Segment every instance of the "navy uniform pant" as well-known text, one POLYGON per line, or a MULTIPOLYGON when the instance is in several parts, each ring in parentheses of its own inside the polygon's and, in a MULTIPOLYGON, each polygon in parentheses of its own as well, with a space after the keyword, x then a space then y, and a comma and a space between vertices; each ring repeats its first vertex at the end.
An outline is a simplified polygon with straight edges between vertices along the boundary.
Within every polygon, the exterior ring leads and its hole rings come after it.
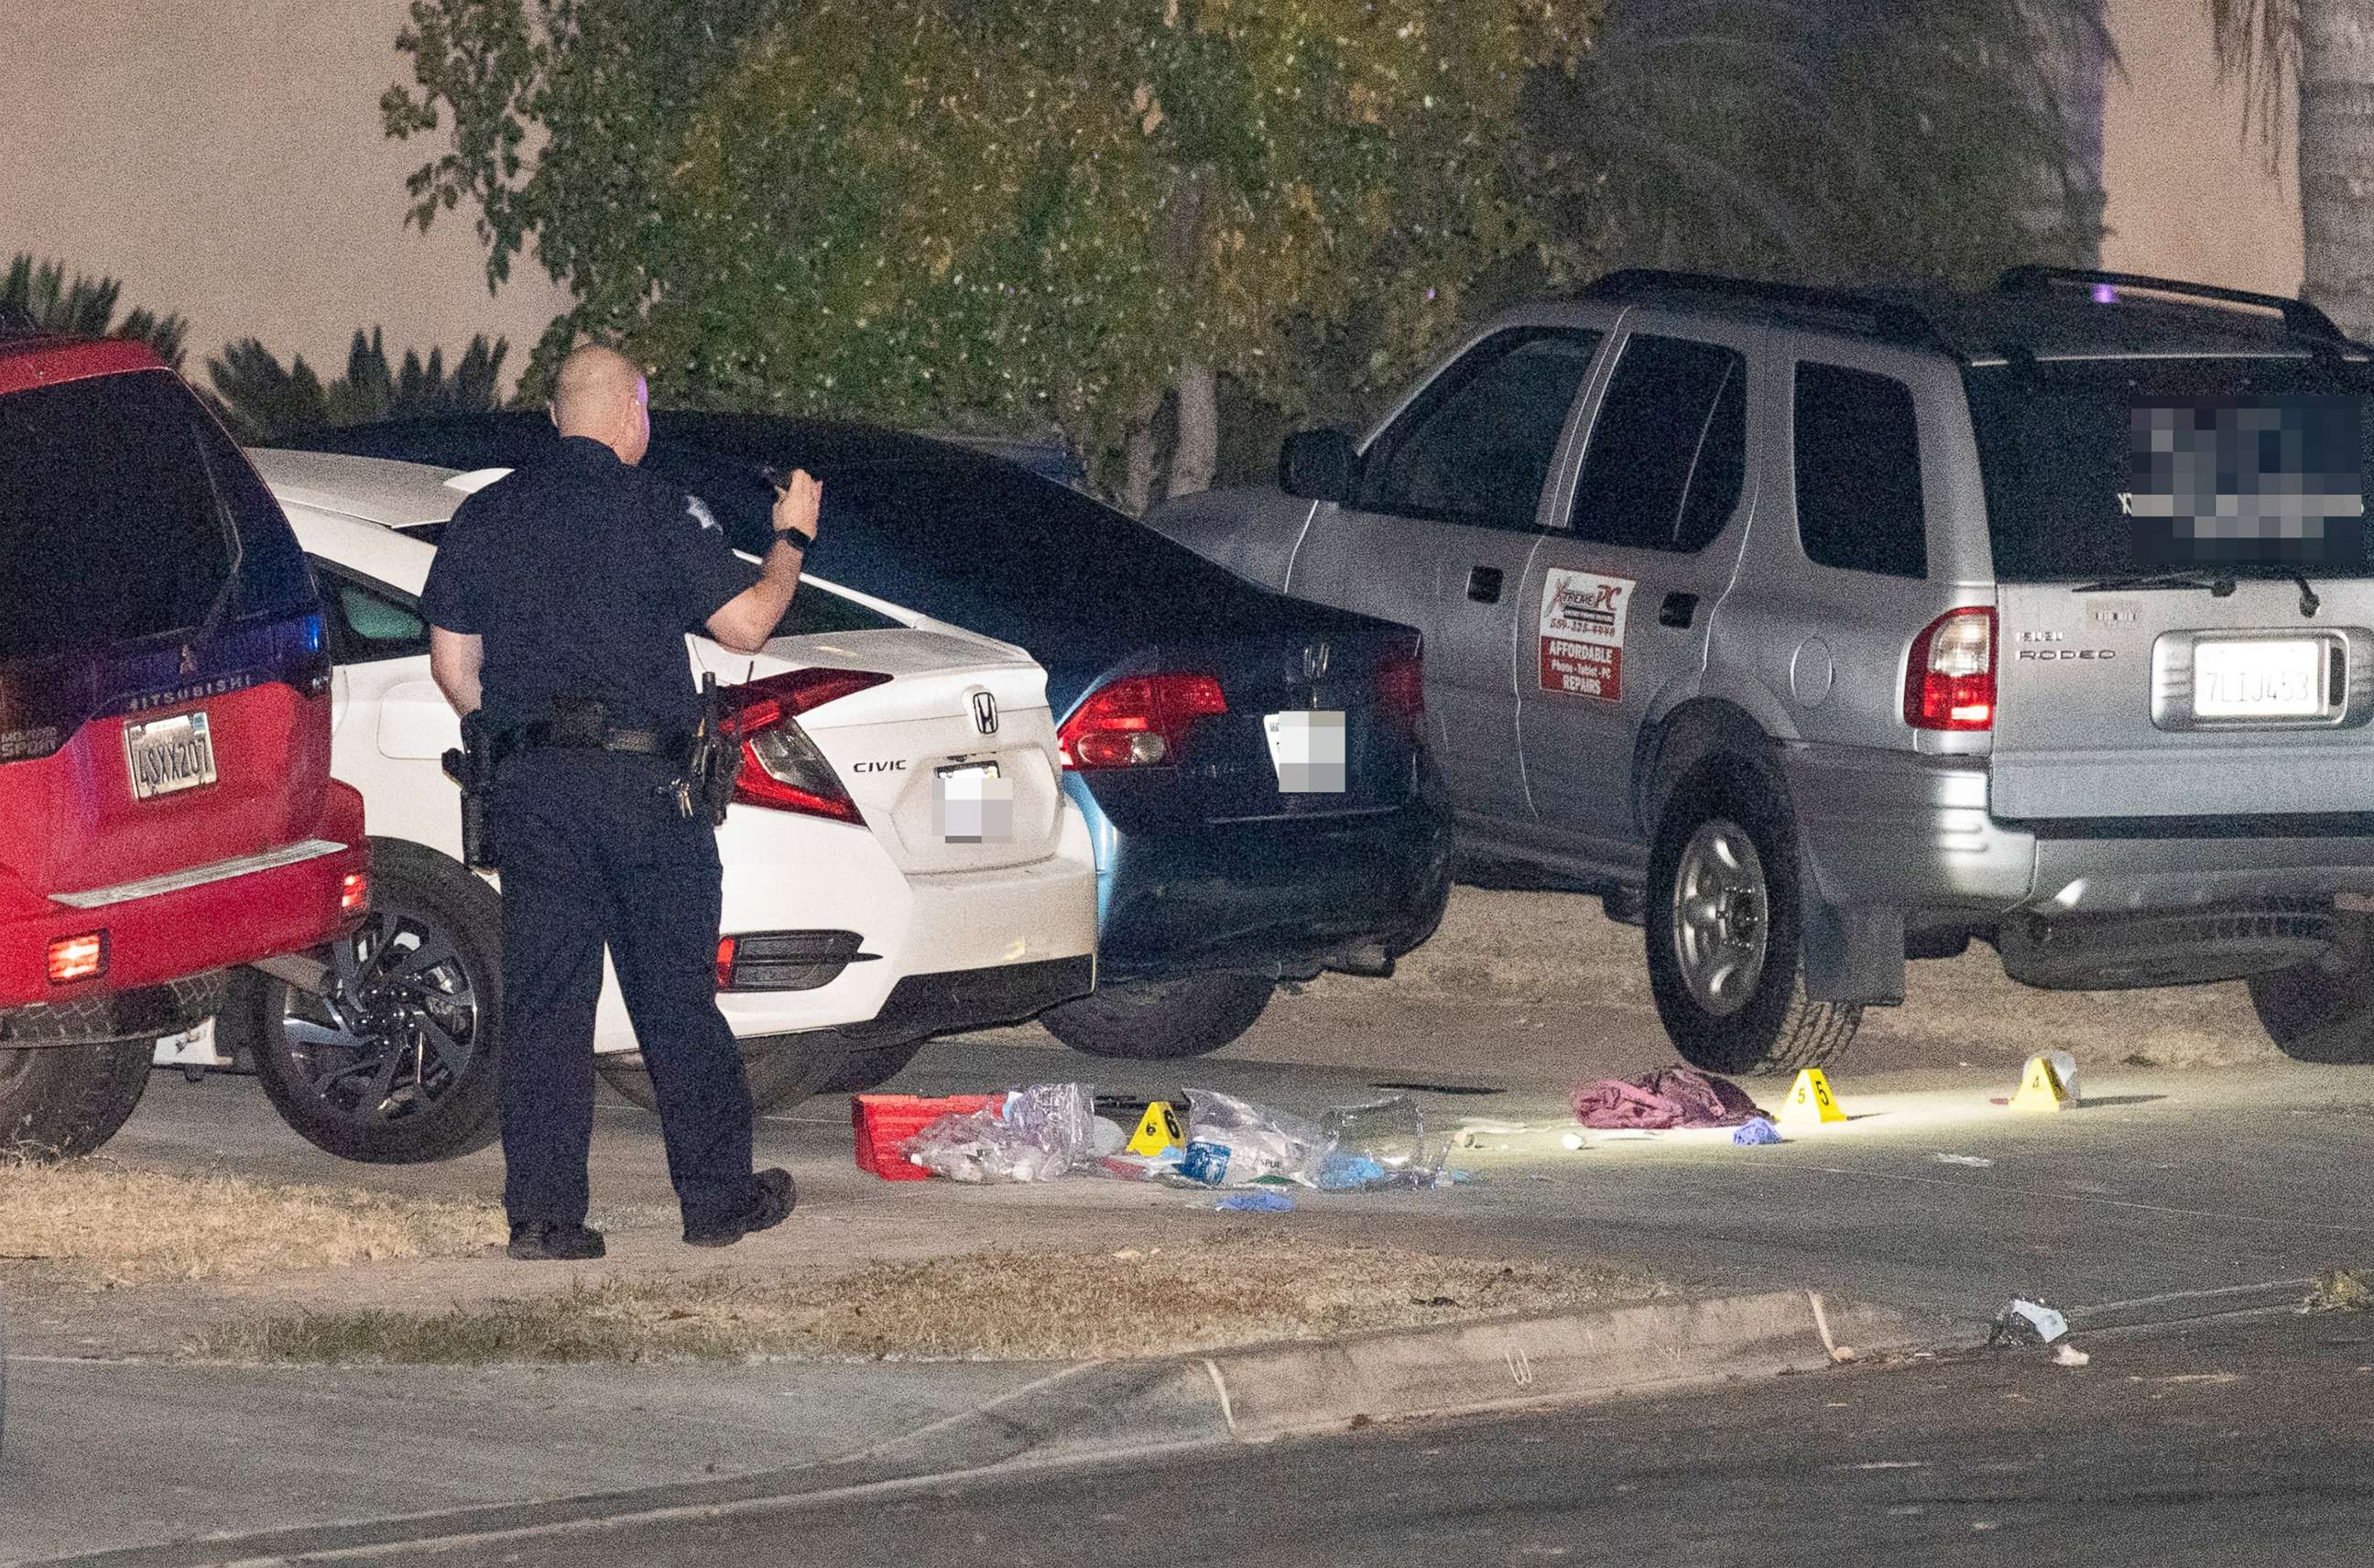
POLYGON ((523 751, 502 763, 494 790, 491 834, 501 867, 503 1035, 499 1070, 509 1220, 579 1225, 586 1218, 594 1088, 593 1044, 605 942, 653 1085, 672 1179, 688 1228, 719 1223, 747 1206, 752 1189, 752 1106, 740 1052, 715 1003, 714 961, 721 923, 721 869, 713 830, 704 816, 684 817, 668 787, 676 770, 661 760, 629 754, 546 749, 523 751))

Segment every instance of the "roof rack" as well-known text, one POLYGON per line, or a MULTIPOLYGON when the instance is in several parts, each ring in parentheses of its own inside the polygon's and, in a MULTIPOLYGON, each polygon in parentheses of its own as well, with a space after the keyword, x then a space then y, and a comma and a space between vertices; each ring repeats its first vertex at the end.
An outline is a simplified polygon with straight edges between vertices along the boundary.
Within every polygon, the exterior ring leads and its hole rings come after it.
POLYGON ((1851 289, 1764 281, 1710 274, 1652 268, 1624 268, 1604 275, 1578 291, 1583 298, 1617 299, 1645 295, 1686 294, 1747 303, 1769 305, 1835 322, 1888 341, 1959 354, 1933 319, 1914 302, 1851 289))
POLYGON ((2006 269, 1997 279, 1997 291, 2008 293, 2044 293, 2058 289, 2130 289, 2220 303, 2240 305, 2277 312, 2288 331, 2299 336, 2343 343, 2349 342, 2345 333, 2321 309, 2301 299, 2122 272, 2029 264, 2006 269))

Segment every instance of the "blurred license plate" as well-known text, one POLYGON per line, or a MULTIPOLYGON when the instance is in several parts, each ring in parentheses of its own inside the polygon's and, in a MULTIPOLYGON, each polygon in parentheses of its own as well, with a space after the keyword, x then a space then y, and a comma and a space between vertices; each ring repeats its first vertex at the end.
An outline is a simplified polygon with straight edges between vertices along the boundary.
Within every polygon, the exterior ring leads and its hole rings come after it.
POLYGON ((2197 717, 2296 717, 2319 715, 2326 711, 2326 643, 2316 638, 2255 641, 2204 641, 2193 648, 2194 713, 2197 717))
POLYGON ((127 760, 135 797, 141 800, 216 783, 217 775, 207 714, 202 711, 142 724, 127 723, 124 732, 127 760))
POLYGON ((1343 793, 1346 788, 1345 713, 1341 711, 1318 710, 1275 713, 1264 716, 1264 727, 1281 793, 1343 793))
POLYGON ((1013 835, 1013 801, 1011 782, 1005 779, 996 762, 946 766, 936 769, 934 797, 935 815, 944 843, 991 843, 1009 841, 1013 835))

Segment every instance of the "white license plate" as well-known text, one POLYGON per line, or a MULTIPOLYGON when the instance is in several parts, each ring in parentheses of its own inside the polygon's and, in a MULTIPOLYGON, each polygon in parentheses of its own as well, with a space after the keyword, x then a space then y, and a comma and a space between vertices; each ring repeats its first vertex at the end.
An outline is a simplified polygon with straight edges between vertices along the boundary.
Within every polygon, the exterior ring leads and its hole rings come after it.
POLYGON ((217 782, 217 767, 207 714, 202 711, 144 723, 126 723, 124 733, 127 761, 135 798, 144 800, 217 782))
POLYGON ((1346 788, 1346 737, 1344 711, 1287 711, 1265 715, 1264 727, 1281 793, 1342 793, 1346 788))
POLYGON ((2194 713, 2197 717, 2310 717, 2325 712, 2327 643, 2313 638, 2254 641, 2202 641, 2193 648, 2194 713))
POLYGON ((1008 842, 1013 838, 1013 794, 1011 782, 1005 779, 997 762, 944 766, 935 770, 934 793, 935 814, 942 842, 968 843, 1008 842))

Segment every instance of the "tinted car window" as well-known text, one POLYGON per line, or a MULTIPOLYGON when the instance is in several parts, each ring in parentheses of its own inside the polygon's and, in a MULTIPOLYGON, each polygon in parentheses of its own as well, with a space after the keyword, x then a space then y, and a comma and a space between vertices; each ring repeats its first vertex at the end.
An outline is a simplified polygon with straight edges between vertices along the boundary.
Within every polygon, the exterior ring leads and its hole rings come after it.
POLYGON ((429 650, 428 627, 415 598, 380 585, 367 585, 336 568, 317 562, 329 610, 327 620, 333 663, 343 665, 426 654, 429 650))
POLYGON ((159 372, 97 377, 0 397, 0 555, 8 576, 8 614, 0 617, 0 658, 85 652, 199 626, 223 595, 233 565, 237 539, 224 494, 240 474, 255 482, 234 454, 230 474, 210 473, 208 438, 220 434, 177 378, 159 372))
POLYGON ((1575 397, 1589 370, 1601 336, 1588 332, 1516 329, 1487 339, 1448 371, 1372 447, 1364 463, 1359 507, 1376 513, 1513 528, 1534 527, 1538 500, 1575 397))
POLYGON ((1982 468, 1996 576, 2004 582, 2070 581, 2210 567, 2334 577, 2374 577, 2374 389, 2363 373, 2287 360, 2060 361, 2026 374, 2010 366, 1975 367, 1966 373, 1982 468))
POLYGON ((1827 566, 1912 578, 1926 575, 1926 529, 1915 408, 1910 388, 1893 378, 1843 367, 1805 362, 1796 368, 1793 405, 1796 509, 1801 543, 1808 560, 1827 566))
POLYGON ((1581 538, 1627 547, 1670 550, 1700 548, 1721 531, 1737 504, 1744 476, 1745 360, 1737 350, 1718 345, 1654 336, 1636 336, 1627 341, 1592 432, 1570 514, 1570 526, 1581 538))

